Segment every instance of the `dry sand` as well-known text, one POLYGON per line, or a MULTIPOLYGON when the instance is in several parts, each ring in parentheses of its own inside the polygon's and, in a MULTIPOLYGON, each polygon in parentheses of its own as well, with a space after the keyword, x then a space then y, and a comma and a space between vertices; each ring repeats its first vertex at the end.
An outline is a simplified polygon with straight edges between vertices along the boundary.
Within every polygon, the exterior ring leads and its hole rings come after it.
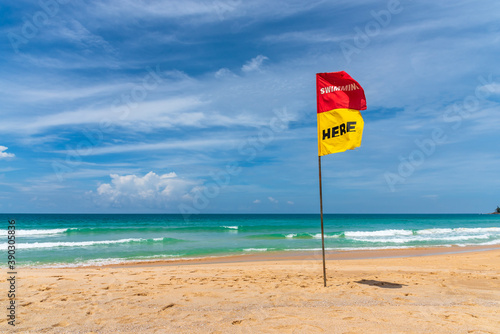
MULTIPOLYGON (((299 257, 250 258, 252 262, 233 262, 223 259, 224 263, 202 262, 118 266, 95 268, 53 268, 49 269, 23 268, 18 270, 17 326, 13 330, 3 315, 0 324, 0 331, 5 332, 34 333, 314 333, 500 333, 500 249, 487 251, 408 257, 368 259, 327 260, 328 288, 323 287, 321 259, 318 254, 299 257)), ((402 256, 422 254, 412 250, 385 252, 388 256, 402 256)), ((7 295, 2 292, 0 296, 1 305, 7 305, 7 295)), ((8 291, 5 281, 1 285, 2 291, 8 291)))

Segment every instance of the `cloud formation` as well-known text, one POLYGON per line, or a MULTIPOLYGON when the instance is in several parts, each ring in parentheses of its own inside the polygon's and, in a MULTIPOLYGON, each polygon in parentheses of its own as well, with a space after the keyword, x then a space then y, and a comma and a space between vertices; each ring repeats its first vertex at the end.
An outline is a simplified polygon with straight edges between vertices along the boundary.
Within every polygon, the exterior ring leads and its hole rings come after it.
POLYGON ((2 146, 0 146, 0 159, 6 158, 10 158, 15 157, 15 154, 11 153, 4 152, 8 149, 8 147, 2 146))
POLYGON ((268 200, 272 203, 276 203, 274 204, 278 203, 278 199, 277 201, 276 199, 272 197, 268 197, 268 200))
POLYGON ((260 70, 262 65, 264 61, 268 59, 267 57, 262 55, 258 55, 258 56, 252 59, 242 66, 242 71, 245 72, 250 72, 260 70))
POLYGON ((173 172, 159 175, 151 171, 143 176, 138 176, 134 174, 121 176, 117 174, 110 174, 111 182, 102 184, 97 189, 97 195, 99 199, 110 205, 119 207, 129 205, 136 207, 167 207, 169 202, 176 202, 181 200, 190 198, 189 194, 195 185, 192 181, 181 179, 173 172))

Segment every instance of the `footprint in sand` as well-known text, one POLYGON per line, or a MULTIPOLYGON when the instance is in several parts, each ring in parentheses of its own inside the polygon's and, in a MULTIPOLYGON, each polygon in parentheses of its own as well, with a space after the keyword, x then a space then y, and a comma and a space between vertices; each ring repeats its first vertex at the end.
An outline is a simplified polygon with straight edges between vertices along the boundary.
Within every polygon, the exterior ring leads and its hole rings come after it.
POLYGON ((167 305, 161 308, 162 309, 158 312, 161 312, 173 307, 174 306, 176 305, 173 303, 171 303, 167 305))
POLYGON ((52 325, 52 327, 66 327, 70 325, 68 322, 63 321, 61 322, 60 322, 56 324, 52 325))

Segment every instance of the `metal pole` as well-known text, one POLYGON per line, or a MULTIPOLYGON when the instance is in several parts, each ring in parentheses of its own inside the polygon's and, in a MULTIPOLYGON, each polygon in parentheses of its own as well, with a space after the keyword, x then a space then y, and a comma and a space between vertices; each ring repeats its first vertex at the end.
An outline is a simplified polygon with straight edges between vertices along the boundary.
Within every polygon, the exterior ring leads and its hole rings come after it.
POLYGON ((319 176, 319 184, 320 202, 321 222, 321 228, 322 248, 323 267, 324 287, 328 286, 327 285, 326 280, 326 269, 325 256, 324 235, 323 213, 322 192, 322 186, 321 165, 321 156, 318 156, 319 176))

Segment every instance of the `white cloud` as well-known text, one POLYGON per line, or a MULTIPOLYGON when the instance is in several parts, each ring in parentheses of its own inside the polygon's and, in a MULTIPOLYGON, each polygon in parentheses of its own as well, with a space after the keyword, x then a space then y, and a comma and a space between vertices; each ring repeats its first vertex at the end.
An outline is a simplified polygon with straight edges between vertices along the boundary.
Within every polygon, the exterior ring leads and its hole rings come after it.
POLYGON ((20 83, 15 83, 9 79, 4 80, 0 80, 0 87, 5 98, 8 98, 13 101, 18 100, 22 96, 24 102, 33 102, 52 103, 60 101, 74 101, 78 99, 91 98, 99 98, 103 99, 107 96, 119 96, 124 91, 130 91, 135 86, 131 83, 123 83, 110 81, 109 83, 99 84, 92 86, 72 86, 68 83, 65 83, 66 87, 65 89, 50 82, 50 85, 46 82, 36 87, 28 87, 20 83), (64 90, 64 94, 60 93, 64 90))
POLYGON ((31 122, 32 116, 17 117, 0 124, 0 130, 6 132, 20 132, 33 134, 42 133, 53 127, 62 126, 69 126, 89 124, 97 125, 105 123, 122 126, 138 131, 149 131, 160 128, 172 128, 183 126, 203 128, 211 126, 259 126, 265 124, 266 120, 249 113, 233 114, 229 115, 213 110, 204 110, 200 107, 210 103, 194 96, 170 98, 132 104, 133 108, 130 108, 126 105, 92 108, 85 108, 40 116, 31 122))
POLYGON ((111 183, 101 184, 97 189, 97 195, 100 199, 113 206, 135 206, 158 207, 165 207, 170 202, 190 198, 190 194, 196 186, 196 182, 188 180, 181 179, 173 172, 161 175, 152 172, 141 177, 133 174, 120 176, 116 174, 111 174, 111 183))
POLYGON ((233 72, 226 68, 221 68, 213 75, 218 79, 226 77, 236 77, 236 76, 233 72))
POLYGON ((278 203, 278 199, 277 201, 276 199, 272 197, 268 197, 268 200, 272 203, 278 203))
POLYGON ((260 70, 261 67, 263 62, 268 59, 267 57, 262 55, 258 55, 258 56, 252 59, 242 66, 242 71, 245 72, 250 72, 260 70))
POLYGON ((0 159, 6 158, 10 158, 15 157, 15 154, 11 153, 3 152, 5 151, 9 148, 8 147, 2 146, 0 146, 0 159))
POLYGON ((221 20, 230 14, 236 11, 241 6, 242 2, 238 0, 214 1, 209 2, 203 1, 190 0, 181 2, 160 2, 140 3, 128 0, 124 1, 110 1, 98 2, 97 9, 100 14, 106 17, 112 16, 129 17, 160 17, 168 19, 173 19, 195 17, 198 19, 202 18, 202 22, 208 22, 216 20, 221 20))
POLYGON ((0 130, 9 131, 21 130, 25 132, 37 133, 51 127, 60 126, 88 124, 99 124, 102 122, 108 122, 125 126, 131 126, 140 122, 147 123, 149 127, 155 124, 163 124, 160 126, 170 127, 176 125, 188 125, 197 124, 199 118, 206 117, 202 113, 190 112, 188 118, 185 112, 188 109, 192 109, 203 104, 195 97, 182 97, 146 102, 140 104, 135 102, 136 108, 130 108, 126 106, 82 109, 57 113, 39 117, 35 120, 31 122, 27 122, 27 118, 19 119, 14 122, 5 122, 0 126, 0 130))
POLYGON ((109 52, 114 52, 113 48, 112 48, 108 42, 104 40, 101 36, 94 34, 91 32, 77 20, 71 19, 66 21, 62 21, 56 25, 52 32, 54 38, 61 39, 72 43, 81 48, 86 49, 92 48, 95 49, 103 49, 109 52))
POLYGON ((257 199, 253 201, 254 204, 258 204, 262 202, 258 199, 257 199))
MULTIPOLYGON (((142 19, 154 20, 160 18, 171 21, 180 19, 183 25, 194 25, 198 26, 209 22, 229 20, 247 21, 262 20, 275 20, 279 18, 291 16, 301 12, 309 10, 317 6, 324 5, 324 1, 302 2, 293 5, 288 1, 266 1, 218 0, 214 1, 196 0, 153 2, 155 1, 141 2, 129 0, 123 0, 117 1, 110 0, 95 2, 95 6, 86 6, 96 19, 100 19, 94 23, 104 25, 118 16, 122 22, 127 23, 138 17, 142 19)), ((237 22, 241 25, 248 25, 248 23, 237 22)))
POLYGON ((309 44, 316 43, 337 43, 352 38, 351 34, 338 35, 338 34, 333 35, 324 32, 324 30, 309 30, 305 31, 301 31, 287 32, 279 34, 273 35, 269 35, 263 38, 264 42, 275 43, 279 42, 288 43, 305 43, 309 44))
POLYGON ((292 201, 287 201, 287 204, 292 205, 294 205, 294 202, 292 201))
MULTIPOLYGON (((100 147, 93 148, 87 152, 83 152, 79 155, 84 156, 99 155, 132 152, 140 152, 173 149, 196 150, 204 150, 211 149, 226 150, 234 148, 239 142, 235 139, 206 139, 204 140, 198 139, 192 140, 179 140, 154 143, 141 143, 100 147)), ((72 150, 66 151, 58 151, 58 153, 62 153, 71 154, 72 150)))

